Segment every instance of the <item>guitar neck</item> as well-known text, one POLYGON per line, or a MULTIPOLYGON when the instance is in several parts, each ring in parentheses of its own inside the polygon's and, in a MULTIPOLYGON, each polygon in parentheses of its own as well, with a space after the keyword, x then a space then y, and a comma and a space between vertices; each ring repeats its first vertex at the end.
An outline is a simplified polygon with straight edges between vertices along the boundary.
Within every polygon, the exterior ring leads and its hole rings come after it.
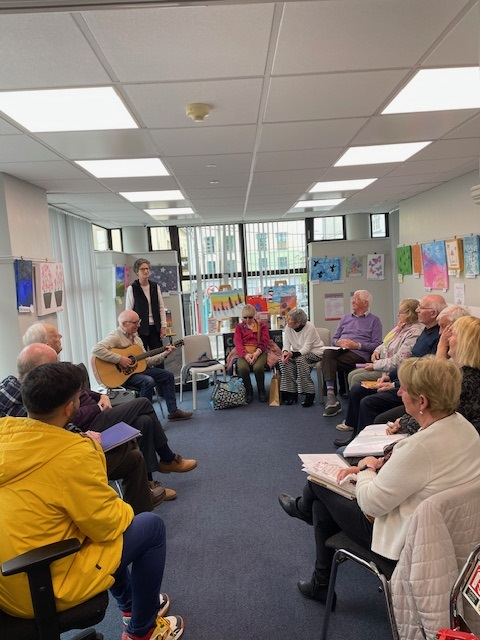
MULTIPOLYGON (((167 350, 168 347, 161 347, 144 353, 142 353, 136 356, 136 361, 140 361, 149 357, 152 357, 160 354, 167 350)), ((183 344, 183 340, 179 340, 172 344, 175 347, 179 346, 183 344)))

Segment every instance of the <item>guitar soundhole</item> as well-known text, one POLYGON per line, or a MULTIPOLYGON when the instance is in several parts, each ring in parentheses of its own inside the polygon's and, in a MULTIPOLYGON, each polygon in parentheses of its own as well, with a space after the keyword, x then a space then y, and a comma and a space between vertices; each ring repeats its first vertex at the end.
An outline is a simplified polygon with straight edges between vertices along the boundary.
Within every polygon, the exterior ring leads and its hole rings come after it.
POLYGON ((128 376, 132 375, 135 371, 137 367, 137 363, 138 362, 134 361, 131 366, 124 368, 120 367, 119 363, 115 365, 117 370, 121 373, 126 376, 128 376))

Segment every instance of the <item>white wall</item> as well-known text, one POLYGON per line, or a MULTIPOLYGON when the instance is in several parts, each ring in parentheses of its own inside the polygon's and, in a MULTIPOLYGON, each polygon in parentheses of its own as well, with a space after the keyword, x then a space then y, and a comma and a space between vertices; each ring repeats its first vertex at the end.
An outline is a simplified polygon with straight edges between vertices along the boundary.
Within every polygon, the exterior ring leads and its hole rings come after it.
MULTIPOLYGON (((478 172, 472 172, 401 203, 399 217, 399 244, 410 245, 438 240, 445 240, 472 234, 480 234, 480 206, 475 204, 470 195, 470 188, 480 182, 478 172)), ((480 307, 480 276, 474 279, 467 279, 462 274, 460 278, 449 277, 449 288, 446 293, 440 292, 449 304, 454 302, 453 291, 455 281, 465 283, 465 301, 467 306, 480 307)), ((419 279, 412 276, 404 276, 404 282, 397 285, 400 298, 414 297, 419 299, 426 294, 422 275, 419 279)))

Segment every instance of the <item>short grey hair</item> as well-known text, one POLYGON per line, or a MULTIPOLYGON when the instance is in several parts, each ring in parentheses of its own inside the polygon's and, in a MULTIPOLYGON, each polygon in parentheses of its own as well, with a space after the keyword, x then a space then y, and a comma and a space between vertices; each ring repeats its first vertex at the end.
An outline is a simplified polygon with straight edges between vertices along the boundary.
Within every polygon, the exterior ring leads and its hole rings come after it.
POLYGON ((373 301, 373 295, 367 290, 358 290, 354 292, 354 296, 358 297, 362 300, 368 303, 368 305, 369 309, 373 301))
POLYGON ((48 334, 44 323, 40 322, 36 322, 27 329, 23 337, 23 341, 24 347, 35 343, 39 343, 48 344, 48 334))
POLYGON ((452 324, 461 317, 470 316, 470 312, 463 306, 455 304, 451 304, 446 307, 438 314, 437 319, 438 323, 442 318, 445 318, 452 324))
POLYGON ((308 318, 306 314, 303 310, 303 309, 297 307, 288 312, 288 317, 292 318, 292 320, 296 323, 301 325, 305 325, 308 319, 308 318))

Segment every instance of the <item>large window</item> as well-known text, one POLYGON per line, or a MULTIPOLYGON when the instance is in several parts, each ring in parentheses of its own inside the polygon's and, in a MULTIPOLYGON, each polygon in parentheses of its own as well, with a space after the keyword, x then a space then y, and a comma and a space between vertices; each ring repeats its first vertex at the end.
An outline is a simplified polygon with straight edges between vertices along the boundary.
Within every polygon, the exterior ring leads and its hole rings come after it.
POLYGON ((95 226, 97 225, 92 225, 93 238, 94 242, 94 249, 98 251, 107 251, 110 249, 109 242, 108 234, 107 230, 101 227, 95 226))
POLYGON ((172 246, 171 247, 170 231, 168 227, 150 227, 150 234, 152 249, 153 251, 164 250, 171 250, 172 246))
POLYGON ((370 214, 371 236, 372 238, 387 237, 389 236, 388 227, 388 216, 385 212, 381 214, 370 214))
POLYGON ((337 240, 341 240, 345 239, 344 219, 343 216, 328 216, 326 217, 320 217, 314 218, 314 234, 313 241, 337 240))

